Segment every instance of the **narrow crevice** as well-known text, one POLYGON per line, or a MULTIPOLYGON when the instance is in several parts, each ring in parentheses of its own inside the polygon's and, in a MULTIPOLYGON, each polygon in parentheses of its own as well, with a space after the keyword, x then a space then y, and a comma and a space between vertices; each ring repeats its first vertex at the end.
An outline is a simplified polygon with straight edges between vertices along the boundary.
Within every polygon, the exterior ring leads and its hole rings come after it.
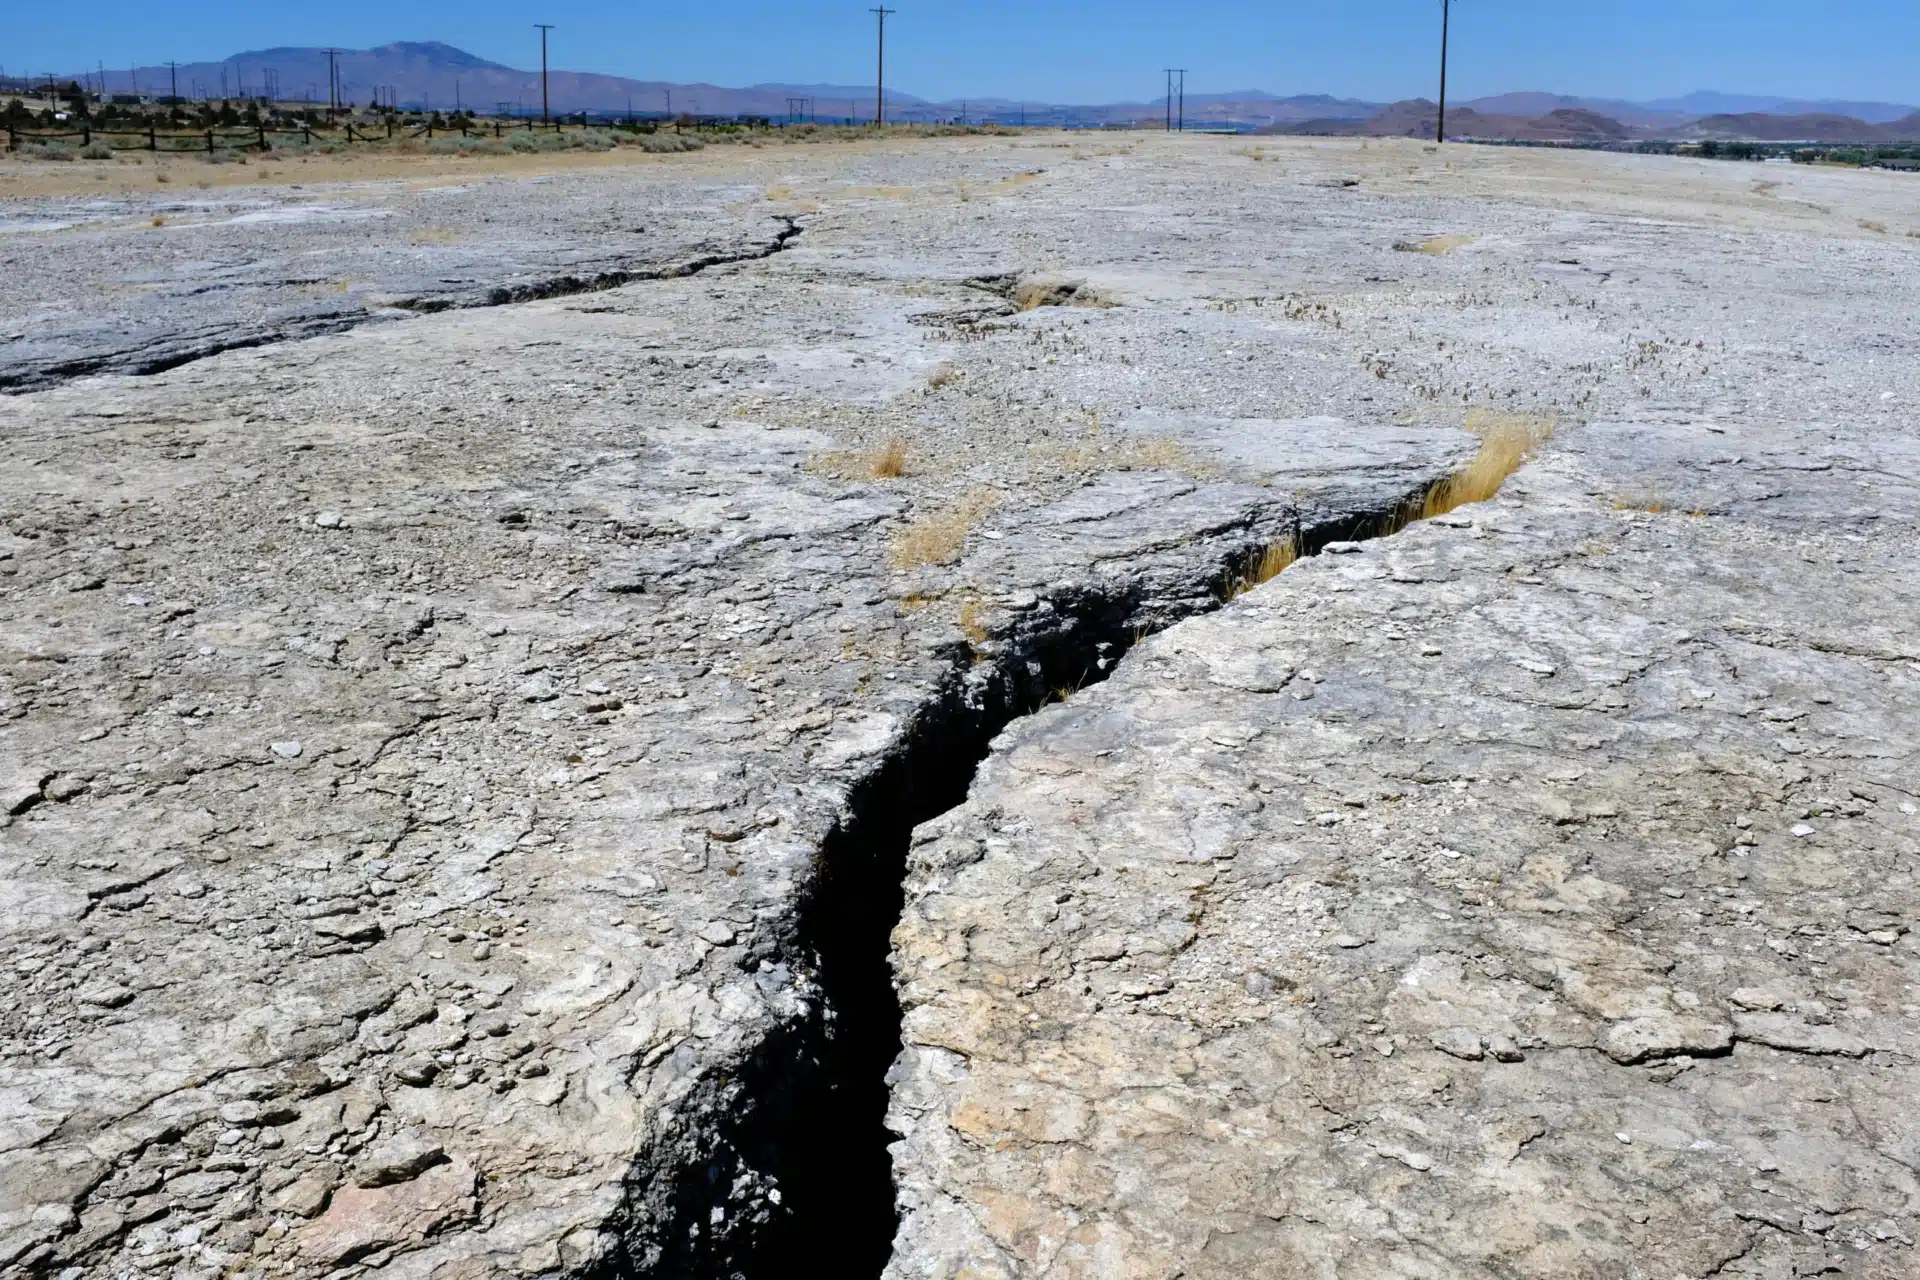
MULTIPOLYGON (((185 347, 170 343, 154 348, 106 352, 12 372, 0 371, 0 394, 17 394, 46 389, 80 377, 104 374, 148 377, 228 352, 338 334, 394 317, 377 312, 358 311, 289 322, 271 329, 237 330, 185 347)), ((718 252, 657 268, 603 271, 585 275, 565 275, 522 284, 492 287, 469 295, 415 297, 391 302, 388 309, 423 314, 491 307, 605 291, 635 283, 690 277, 715 267, 764 260, 784 250, 804 229, 793 216, 775 215, 782 226, 772 239, 729 252, 718 252)))
POLYGON ((498 306, 606 291, 634 283, 690 277, 715 267, 764 260, 781 252, 803 230, 794 216, 773 215, 783 226, 770 241, 734 251, 718 252, 658 268, 608 270, 587 275, 564 275, 527 283, 489 288, 484 294, 451 297, 441 296, 401 299, 390 304, 396 308, 424 313, 498 306))
POLYGON ((1246 586, 1246 569, 1277 536, 1311 556, 1333 543, 1391 536, 1418 519, 1436 484, 1425 484, 1375 508, 1306 521, 1295 511, 1225 532, 1190 569, 1178 598, 1150 590, 1147 575, 1058 591, 1018 615, 979 653, 961 645, 948 675, 891 755, 852 791, 843 821, 827 837, 779 955, 797 972, 812 975, 817 998, 808 1017, 770 1037, 708 1094, 704 1133, 682 1133, 679 1171, 632 1191, 651 1205, 624 1224, 632 1232, 644 1216, 654 1221, 595 1269, 602 1275, 683 1280, 773 1280, 830 1260, 835 1275, 878 1277, 887 1264, 898 1222, 886 1119, 889 1069, 901 1050, 901 1015, 890 963, 891 934, 903 911, 906 860, 913 829, 962 802, 994 738, 1012 722, 1071 692, 1106 679, 1135 643, 1189 617, 1217 609, 1246 586))

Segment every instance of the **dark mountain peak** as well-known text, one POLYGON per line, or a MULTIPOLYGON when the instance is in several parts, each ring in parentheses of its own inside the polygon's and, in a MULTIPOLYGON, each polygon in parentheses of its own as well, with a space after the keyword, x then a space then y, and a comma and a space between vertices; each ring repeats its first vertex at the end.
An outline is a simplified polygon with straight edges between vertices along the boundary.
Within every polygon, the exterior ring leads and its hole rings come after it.
POLYGON ((365 50, 369 54, 379 56, 393 56, 422 60, 434 69, 469 69, 514 70, 502 64, 489 61, 443 42, 435 41, 399 41, 365 50))

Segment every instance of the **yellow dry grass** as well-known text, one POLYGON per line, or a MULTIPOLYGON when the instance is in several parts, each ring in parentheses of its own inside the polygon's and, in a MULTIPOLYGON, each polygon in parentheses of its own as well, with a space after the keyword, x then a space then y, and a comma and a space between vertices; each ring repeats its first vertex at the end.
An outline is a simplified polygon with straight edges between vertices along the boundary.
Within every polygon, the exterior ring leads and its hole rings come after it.
POLYGON ((874 479, 886 479, 904 477, 907 473, 907 451, 904 441, 896 439, 889 441, 872 455, 869 472, 874 479))
POLYGON ((812 473, 852 481, 898 478, 909 474, 907 445, 896 438, 875 449, 860 451, 835 450, 816 455, 805 464, 805 469, 812 473))
POLYGON ((1461 470, 1436 483, 1427 492, 1412 519, 1429 519, 1468 504, 1485 501, 1496 495, 1504 483, 1552 433, 1555 425, 1550 418, 1476 410, 1467 417, 1466 429, 1481 439, 1476 456, 1461 470))
POLYGON ((990 637, 983 603, 977 595, 969 595, 960 601, 956 621, 970 643, 976 646, 984 644, 990 637))
POLYGON ((928 374, 927 383, 929 389, 938 390, 954 382, 959 376, 957 369, 951 363, 943 362, 934 367, 928 374))
POLYGON ((948 562, 965 546, 966 537, 978 520, 999 504, 1000 496, 992 490, 977 488, 950 505, 907 524, 892 540, 890 558, 893 568, 902 570, 948 562))
POLYGON ((1395 245, 1396 249, 1408 252, 1415 252, 1432 256, 1440 256, 1472 243, 1474 237, 1463 235, 1442 235, 1418 242, 1403 242, 1395 245))
POLYGON ((1652 514, 1662 514, 1672 510, 1672 503, 1664 496, 1652 490, 1632 490, 1615 495, 1611 502, 1613 509, 1620 511, 1631 511, 1652 514))
POLYGON ((1251 560, 1244 571, 1231 587, 1229 598, 1235 598, 1256 587, 1273 579, 1290 567, 1299 559, 1299 545, 1296 537, 1291 536, 1269 544, 1251 560))

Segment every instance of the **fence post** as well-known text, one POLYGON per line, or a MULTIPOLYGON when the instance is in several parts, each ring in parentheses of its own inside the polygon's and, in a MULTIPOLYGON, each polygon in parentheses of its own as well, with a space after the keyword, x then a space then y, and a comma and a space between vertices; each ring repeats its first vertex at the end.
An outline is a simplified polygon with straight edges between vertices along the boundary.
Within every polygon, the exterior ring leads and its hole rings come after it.
POLYGON ((14 126, 9 122, 7 125, 7 150, 11 152, 17 149, 17 144, 14 126))
POLYGON ((264 125, 258 126, 258 149, 263 154, 267 153, 268 147, 264 125))
POLYGON ((309 123, 303 122, 302 126, 303 138, 304 143, 310 146, 312 141, 312 131, 309 123))
POLYGON ((206 132, 206 145, 209 156, 213 155, 215 151, 214 133, 209 128, 206 132))
POLYGON ((148 130, 149 146, 150 152, 157 152, 157 133, 154 125, 150 122, 148 130))
POLYGON ((386 123, 387 137, 390 141, 393 136, 394 125, 391 116, 389 116, 386 123))
POLYGON ((83 148, 87 147, 91 145, 91 133, 90 120, 83 123, 82 135, 83 141, 83 148))

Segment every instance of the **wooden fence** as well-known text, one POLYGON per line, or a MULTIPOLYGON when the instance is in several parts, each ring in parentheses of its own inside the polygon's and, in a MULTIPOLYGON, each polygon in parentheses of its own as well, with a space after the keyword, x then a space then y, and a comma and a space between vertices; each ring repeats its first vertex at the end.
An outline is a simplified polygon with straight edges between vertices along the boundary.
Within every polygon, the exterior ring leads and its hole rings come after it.
POLYGON ((562 131, 563 121, 477 122, 471 125, 465 121, 436 129, 431 123, 398 127, 389 119, 383 133, 358 130, 350 121, 341 131, 304 125, 293 129, 259 126, 243 129, 162 130, 151 124, 143 130, 96 128, 84 121, 77 130, 26 130, 7 124, 7 151, 18 151, 22 145, 51 140, 78 139, 82 148, 98 144, 113 150, 213 154, 218 150, 272 150, 272 137, 297 137, 310 146, 317 136, 322 141, 361 143, 388 141, 398 138, 433 138, 437 133, 500 138, 508 132, 544 130, 562 131))

